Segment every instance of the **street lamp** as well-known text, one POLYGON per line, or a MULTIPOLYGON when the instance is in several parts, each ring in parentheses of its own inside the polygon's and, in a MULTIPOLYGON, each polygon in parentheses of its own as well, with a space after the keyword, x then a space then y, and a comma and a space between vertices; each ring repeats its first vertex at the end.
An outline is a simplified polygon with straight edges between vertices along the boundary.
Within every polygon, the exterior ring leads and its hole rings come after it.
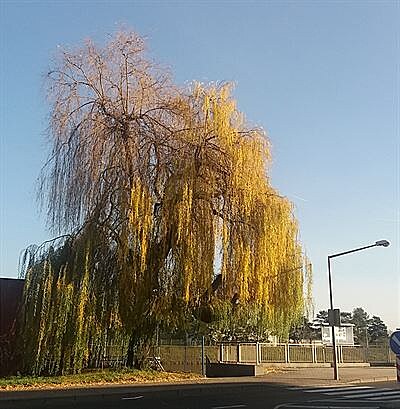
MULTIPOLYGON (((333 314, 333 299, 332 290, 331 269, 331 264, 330 259, 356 252, 370 248, 380 246, 387 247, 391 244, 386 240, 378 240, 374 244, 335 254, 328 256, 328 272, 329 288, 330 304, 330 308, 333 314)), ((334 380, 339 380, 338 364, 337 355, 335 333, 334 328, 335 324, 332 319, 330 323, 331 327, 332 338, 333 356, 334 380)))

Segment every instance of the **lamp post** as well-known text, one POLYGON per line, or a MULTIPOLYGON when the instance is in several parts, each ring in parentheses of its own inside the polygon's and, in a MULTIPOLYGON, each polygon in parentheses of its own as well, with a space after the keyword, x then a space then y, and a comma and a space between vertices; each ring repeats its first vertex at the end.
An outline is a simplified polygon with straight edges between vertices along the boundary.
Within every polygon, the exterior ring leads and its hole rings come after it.
MULTIPOLYGON (((364 250, 370 248, 380 246, 387 247, 391 244, 386 240, 378 240, 374 244, 335 254, 328 256, 328 272, 329 290, 330 304, 330 308, 333 312, 333 298, 332 289, 331 268, 331 259, 334 258, 356 252, 364 250)), ((334 380, 339 380, 339 376, 337 355, 335 333, 334 329, 335 325, 332 320, 331 325, 332 342, 333 352, 333 360, 334 376, 334 380)))

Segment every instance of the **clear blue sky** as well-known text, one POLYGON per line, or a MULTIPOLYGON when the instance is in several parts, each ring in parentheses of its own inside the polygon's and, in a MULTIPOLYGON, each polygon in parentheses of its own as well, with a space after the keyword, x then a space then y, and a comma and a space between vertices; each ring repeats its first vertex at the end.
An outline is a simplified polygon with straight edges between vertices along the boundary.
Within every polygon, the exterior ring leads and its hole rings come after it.
POLYGON ((234 80, 240 108, 251 122, 263 126, 269 134, 273 147, 272 179, 275 186, 295 203, 303 244, 314 265, 314 296, 316 310, 328 308, 327 255, 372 243, 379 239, 388 239, 392 245, 388 248, 375 248, 333 260, 334 302, 345 312, 362 305, 370 314, 381 316, 391 329, 400 326, 399 158, 400 154, 399 129, 400 1, 184 1, 47 1, 7 1, 1 0, 1 130, 1 237, 0 276, 16 277, 19 252, 31 243, 39 243, 50 238, 35 201, 35 182, 47 154, 45 135, 48 108, 44 98, 43 79, 58 45, 75 45, 87 36, 102 41, 122 24, 147 37, 153 57, 172 68, 177 82, 234 80))

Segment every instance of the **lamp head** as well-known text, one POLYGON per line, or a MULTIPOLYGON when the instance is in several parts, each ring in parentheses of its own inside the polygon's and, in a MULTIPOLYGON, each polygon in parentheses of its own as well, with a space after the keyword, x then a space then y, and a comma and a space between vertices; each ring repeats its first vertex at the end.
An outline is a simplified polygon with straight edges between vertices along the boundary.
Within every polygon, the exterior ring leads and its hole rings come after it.
POLYGON ((390 245, 389 241, 385 240, 378 240, 380 241, 376 241, 375 245, 378 246, 388 247, 390 245))

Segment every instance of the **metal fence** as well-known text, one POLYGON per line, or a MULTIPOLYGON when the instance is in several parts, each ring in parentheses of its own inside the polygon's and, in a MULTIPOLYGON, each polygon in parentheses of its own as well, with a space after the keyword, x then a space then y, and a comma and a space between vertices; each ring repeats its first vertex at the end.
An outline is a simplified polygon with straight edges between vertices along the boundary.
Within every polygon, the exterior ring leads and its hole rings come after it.
MULTIPOLYGON (((330 364, 332 360, 332 347, 319 344, 286 344, 254 343, 226 343, 214 345, 205 345, 204 354, 210 362, 268 364, 308 364, 312 365, 319 364, 330 364)), ((162 344, 153 348, 152 356, 160 358, 163 368, 167 371, 177 371, 202 373, 202 345, 168 345, 162 344)), ((373 365, 395 365, 395 356, 390 350, 388 346, 380 345, 367 348, 360 346, 338 346, 338 362, 343 364, 350 363, 369 363, 373 365)), ((123 367, 126 363, 126 349, 119 346, 111 346, 106 349, 106 354, 97 362, 92 362, 92 367, 123 367)))
MULTIPOLYGON (((332 347, 320 344, 279 344, 275 345, 266 343, 241 343, 239 344, 221 344, 219 358, 220 362, 259 363, 311 363, 315 364, 320 363, 328 363, 332 362, 332 347)), ((389 346, 382 345, 366 347, 360 346, 345 346, 341 345, 337 347, 337 355, 339 363, 359 363, 382 364, 395 364, 395 356, 390 350, 389 346)))
MULTIPOLYGON (((161 362, 166 371, 177 371, 198 373, 202 373, 202 346, 189 346, 163 345, 158 348, 161 362)), ((220 349, 219 346, 204 346, 204 354, 210 362, 219 362, 220 349)))

